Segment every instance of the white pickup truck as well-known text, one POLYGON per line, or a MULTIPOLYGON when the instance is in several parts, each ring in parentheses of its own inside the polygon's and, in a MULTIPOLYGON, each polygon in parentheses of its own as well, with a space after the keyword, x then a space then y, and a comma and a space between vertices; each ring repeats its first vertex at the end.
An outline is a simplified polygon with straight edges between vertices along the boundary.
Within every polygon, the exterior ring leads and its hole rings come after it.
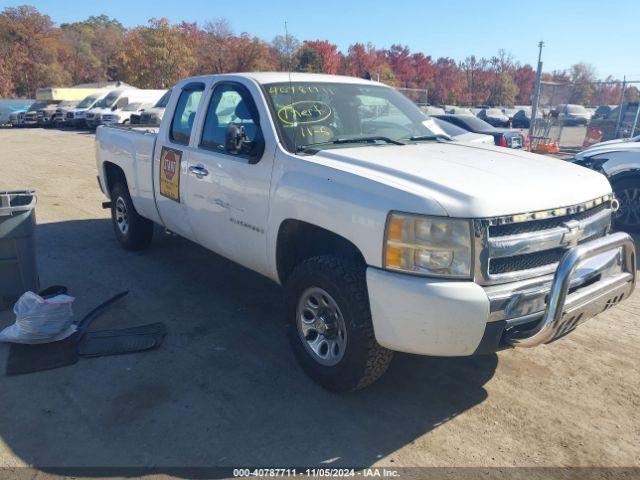
POLYGON ((521 151, 450 141, 437 125, 395 89, 364 79, 310 74, 250 73, 193 77, 179 82, 173 89, 159 129, 100 126, 97 133, 97 166, 101 189, 109 197, 115 234, 125 249, 142 249, 151 242, 154 222, 284 285, 292 348, 305 371, 320 384, 335 391, 353 390, 370 384, 386 370, 394 351, 441 356, 461 356, 488 353, 512 346, 528 347, 553 341, 632 294, 636 276, 634 243, 626 233, 609 233, 615 203, 608 180, 600 174, 566 162, 521 151))

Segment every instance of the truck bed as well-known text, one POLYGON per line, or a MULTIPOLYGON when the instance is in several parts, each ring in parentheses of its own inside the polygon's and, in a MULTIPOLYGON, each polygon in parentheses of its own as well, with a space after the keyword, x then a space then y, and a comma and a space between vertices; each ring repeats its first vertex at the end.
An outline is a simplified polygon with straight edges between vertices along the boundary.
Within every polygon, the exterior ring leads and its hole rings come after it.
POLYGON ((107 163, 116 165, 124 172, 134 206, 141 215, 156 222, 161 223, 154 200, 153 169, 153 160, 158 127, 132 126, 100 126, 96 133, 96 159, 98 171, 102 179, 106 178, 105 172, 107 163))

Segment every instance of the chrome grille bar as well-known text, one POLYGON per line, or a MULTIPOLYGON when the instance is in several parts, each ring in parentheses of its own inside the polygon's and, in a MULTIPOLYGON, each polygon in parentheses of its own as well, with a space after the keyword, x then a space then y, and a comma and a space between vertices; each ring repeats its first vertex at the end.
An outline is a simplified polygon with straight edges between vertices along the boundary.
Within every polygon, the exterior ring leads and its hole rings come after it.
MULTIPOLYGON (((489 238, 488 244, 490 258, 497 258, 508 257, 552 249, 570 245, 578 242, 564 242, 572 230, 568 225, 536 232, 489 238)), ((604 234, 609 226, 612 212, 609 208, 599 212, 585 220, 576 222, 575 227, 582 232, 579 240, 584 241, 596 236, 604 234)))
POLYGON ((527 214, 527 220, 522 222, 524 229, 516 233, 503 233, 496 235, 496 228, 505 229, 496 225, 520 223, 518 218, 513 223, 513 217, 478 219, 474 220, 474 234, 475 252, 474 275, 475 281, 481 285, 495 285, 548 275, 556 271, 563 251, 585 242, 605 236, 609 231, 613 209, 609 197, 605 196, 577 207, 566 207, 553 210, 553 221, 547 217, 534 220, 527 214), (496 259, 495 268, 491 267, 493 259, 496 259), (591 205, 590 209, 583 209, 584 205, 591 205), (567 214, 557 216, 558 212, 567 214))

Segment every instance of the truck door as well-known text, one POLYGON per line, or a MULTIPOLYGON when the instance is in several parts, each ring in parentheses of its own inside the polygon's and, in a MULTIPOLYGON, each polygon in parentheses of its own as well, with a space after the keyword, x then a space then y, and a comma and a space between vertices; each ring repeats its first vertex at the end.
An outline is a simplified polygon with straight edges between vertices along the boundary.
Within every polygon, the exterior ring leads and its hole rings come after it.
POLYGON ((268 118, 264 103, 253 100, 260 90, 248 81, 244 84, 237 81, 219 81, 212 86, 197 144, 189 158, 188 165, 189 173, 186 180, 187 190, 186 200, 189 217, 197 242, 226 257, 263 273, 268 271, 266 249, 267 224, 269 209, 269 194, 275 147, 271 129, 261 127, 260 120, 268 118), (246 135, 246 143, 238 153, 224 147, 230 124, 237 131, 241 129, 246 135))
POLYGON ((153 171, 156 202, 159 215, 165 227, 187 238, 194 240, 194 234, 190 224, 185 203, 187 183, 189 157, 193 151, 192 133, 205 87, 204 82, 191 82, 182 87, 171 118, 165 119, 170 122, 167 128, 161 128, 154 152, 153 171))

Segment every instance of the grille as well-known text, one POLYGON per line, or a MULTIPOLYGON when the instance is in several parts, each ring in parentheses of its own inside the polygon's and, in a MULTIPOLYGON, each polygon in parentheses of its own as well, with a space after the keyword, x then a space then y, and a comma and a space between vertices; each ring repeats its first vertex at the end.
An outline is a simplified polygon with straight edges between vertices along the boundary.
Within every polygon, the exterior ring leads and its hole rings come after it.
POLYGON ((67 114, 66 112, 66 118, 68 119, 72 119, 74 118, 74 114, 72 112, 68 112, 67 114))
POLYGON ((505 236, 523 233, 527 233, 554 228, 560 226, 565 222, 572 220, 583 220, 605 209, 610 208, 610 202, 605 202, 600 205, 591 209, 569 215, 541 220, 536 220, 519 223, 489 226, 489 235, 493 237, 500 236, 505 236))
POLYGON ((530 278, 534 275, 544 275, 552 272, 572 243, 564 240, 564 232, 570 232, 562 225, 571 220, 581 222, 582 236, 577 239, 578 243, 594 239, 605 235, 609 228, 610 216, 599 214, 605 212, 611 213, 611 202, 608 200, 597 206, 576 212, 581 206, 569 207, 574 213, 558 217, 499 225, 490 225, 497 219, 476 220, 476 251, 480 253, 476 261, 476 278, 482 284, 496 284, 530 278), (545 232, 554 228, 560 230, 549 236, 545 232), (513 236, 523 234, 525 238, 513 236), (541 246, 545 250, 538 250, 541 246))
POLYGON ((566 250, 562 248, 557 248, 551 250, 510 257, 491 259, 489 267, 489 273, 493 275, 522 270, 526 270, 541 267, 559 262, 566 250))

